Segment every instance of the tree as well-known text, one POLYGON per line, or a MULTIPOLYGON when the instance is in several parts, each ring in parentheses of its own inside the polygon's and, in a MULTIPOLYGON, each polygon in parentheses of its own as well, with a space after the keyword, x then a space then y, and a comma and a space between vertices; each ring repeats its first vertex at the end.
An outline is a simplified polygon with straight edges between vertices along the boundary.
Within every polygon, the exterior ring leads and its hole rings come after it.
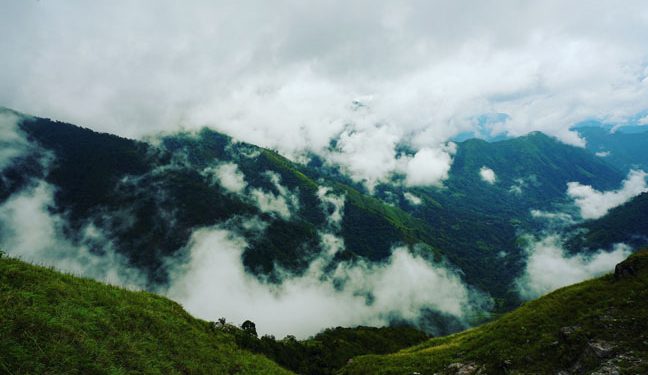
POLYGON ((257 335, 256 327, 255 323, 249 320, 245 320, 241 326, 241 329, 245 332, 256 337, 257 335))

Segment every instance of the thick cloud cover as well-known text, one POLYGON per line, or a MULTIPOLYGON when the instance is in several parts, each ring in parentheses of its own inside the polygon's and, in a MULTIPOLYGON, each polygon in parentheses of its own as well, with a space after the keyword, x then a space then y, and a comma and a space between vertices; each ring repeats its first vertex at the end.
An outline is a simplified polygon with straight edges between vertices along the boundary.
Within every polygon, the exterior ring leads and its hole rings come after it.
POLYGON ((523 134, 532 130, 542 130, 574 145, 583 143, 568 127, 587 118, 619 123, 644 117, 648 95, 645 41, 648 37, 648 6, 643 0, 626 1, 623 7, 604 1, 544 1, 531 4, 508 0, 492 3, 420 1, 401 3, 382 1, 249 2, 195 0, 180 4, 169 0, 129 1, 75 1, 7 1, 0 4, 0 50, 4 51, 0 66, 0 103, 24 112, 53 117, 134 138, 164 130, 209 125, 244 140, 294 155, 308 149, 324 154, 334 139, 338 150, 331 158, 347 168, 352 176, 370 184, 395 171, 405 171, 412 185, 440 182, 452 159, 443 145, 450 136, 479 127, 489 133, 523 134), (410 167, 400 165, 396 148, 402 142, 422 153, 413 159, 410 167), (414 167, 433 157, 428 171, 414 167))
POLYGON ((166 293, 172 298, 182 303, 191 313, 206 319, 215 320, 222 316, 239 323, 246 319, 254 321, 261 333, 269 333, 282 337, 288 334, 305 337, 319 332, 323 327, 365 325, 384 325, 395 319, 415 322, 421 315, 421 309, 427 308, 462 319, 471 307, 471 295, 458 276, 440 265, 433 265, 403 248, 395 248, 387 263, 379 265, 358 264, 354 265, 343 263, 329 276, 325 276, 322 267, 326 265, 326 259, 334 254, 343 245, 338 238, 324 234, 321 239, 329 248, 322 259, 315 260, 304 275, 284 279, 280 285, 265 283, 245 272, 240 258, 246 241, 229 231, 221 228, 205 228, 194 233, 188 252, 189 262, 178 267, 174 275, 171 289, 166 293))
POLYGON ((523 274, 517 281, 518 290, 521 296, 526 299, 533 299, 564 286, 602 275, 613 270, 615 265, 629 256, 631 252, 630 248, 623 244, 617 244, 612 252, 600 251, 590 255, 568 255, 562 246, 562 239, 556 235, 549 235, 540 239, 529 238, 530 242, 526 249, 528 256, 526 268, 523 274))
POLYGON ((583 185, 577 182, 569 182, 567 193, 569 197, 573 199, 578 208, 583 219, 596 219, 605 215, 609 210, 626 202, 643 192, 648 191, 648 186, 646 181, 647 173, 641 170, 631 170, 624 181, 621 188, 617 190, 601 192, 588 185, 583 185))

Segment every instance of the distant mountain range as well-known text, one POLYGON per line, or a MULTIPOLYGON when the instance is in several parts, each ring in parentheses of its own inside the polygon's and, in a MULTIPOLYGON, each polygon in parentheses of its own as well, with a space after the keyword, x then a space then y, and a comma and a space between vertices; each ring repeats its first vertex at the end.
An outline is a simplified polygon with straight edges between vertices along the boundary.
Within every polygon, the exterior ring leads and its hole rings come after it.
MULTIPOLYGON (((539 232, 545 228, 530 214, 531 210, 572 210, 571 201, 565 194, 567 182, 576 182, 604 191, 618 188, 628 169, 647 165, 646 155, 639 146, 648 133, 628 137, 587 128, 579 129, 589 142, 586 149, 574 147, 537 132, 522 137, 495 142, 472 139, 458 143, 449 177, 442 186, 408 188, 396 182, 378 185, 373 194, 344 176, 336 167, 314 155, 306 165, 293 162, 270 150, 241 142, 209 129, 163 136, 138 142, 68 124, 19 114, 19 129, 30 143, 23 154, 0 173, 0 204, 40 179, 56 188, 50 211, 66 219, 65 232, 71 241, 82 241, 80 233, 91 224, 108 234, 115 250, 126 257, 129 264, 146 273, 148 285, 162 285, 168 280, 167 257, 180 254, 196 228, 230 224, 237 220, 258 220, 265 229, 260 236, 258 228, 238 226, 236 231, 248 241, 242 260, 248 272, 277 282, 285 272, 300 274, 324 251, 317 235, 327 227, 333 206, 323 209, 322 194, 345 198, 338 234, 345 246, 331 260, 331 266, 342 261, 384 262, 395 245, 408 245, 431 262, 442 261, 457 269, 465 283, 495 298, 495 311, 506 311, 520 303, 513 282, 523 269, 525 254, 520 249, 519 235, 539 232), (491 170, 491 180, 483 179, 482 170, 491 170), (597 157, 601 150, 611 154, 597 157)), ((590 233, 571 241, 573 251, 625 242, 640 246, 648 236, 644 211, 631 202, 598 221, 581 224, 590 233), (619 215, 632 223, 621 230, 608 222, 620 223, 619 215)))

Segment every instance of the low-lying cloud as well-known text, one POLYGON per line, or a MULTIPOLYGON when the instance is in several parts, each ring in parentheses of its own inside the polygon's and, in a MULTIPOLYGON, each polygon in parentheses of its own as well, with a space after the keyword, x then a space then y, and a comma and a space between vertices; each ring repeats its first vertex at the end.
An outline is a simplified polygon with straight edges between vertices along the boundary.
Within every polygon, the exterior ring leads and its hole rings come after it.
POLYGON ((19 116, 9 111, 3 110, 0 107, 0 172, 12 164, 16 158, 25 154, 30 146, 19 129, 18 125, 21 120, 19 116))
POLYGON ((211 178, 211 183, 218 184, 228 191, 234 193, 239 194, 243 192, 247 186, 244 175, 235 163, 223 163, 215 166, 206 168, 203 170, 203 174, 211 178))
POLYGON ((53 203, 53 188, 45 182, 39 181, 11 197, 0 206, 0 247, 10 255, 26 261, 49 266, 80 276, 87 277, 130 288, 142 288, 145 284, 145 279, 139 271, 129 267, 125 259, 114 251, 111 241, 94 224, 89 223, 82 228, 76 241, 67 239, 64 233, 65 219, 59 215, 50 213, 53 203))
POLYGON ((485 166, 482 166, 479 171, 479 174, 482 180, 487 183, 493 185, 496 181, 496 175, 494 171, 492 169, 485 166))
POLYGON ((611 252, 601 250, 595 253, 587 255, 582 254, 570 255, 563 249, 561 236, 555 235, 550 235, 540 239, 528 238, 530 242, 525 249, 528 255, 526 267, 521 277, 516 281, 517 287, 521 297, 527 299, 533 299, 564 286, 576 283, 599 276, 612 271, 616 265, 630 255, 631 249, 623 244, 617 244, 611 252))
POLYGON ((567 195, 574 200, 574 202, 580 210, 581 217, 584 219, 596 219, 602 217, 611 209, 623 204, 638 195, 648 190, 648 186, 646 182, 647 173, 641 170, 631 170, 622 184, 621 188, 617 190, 601 192, 588 185, 583 185, 577 182, 569 182, 567 185, 567 195))
POLYGON ((216 227, 202 229, 195 232, 187 249, 189 261, 176 269, 167 295, 183 304, 191 313, 206 319, 215 320, 221 316, 239 323, 248 318, 256 323, 260 332, 281 336, 292 334, 302 338, 317 333, 324 327, 366 325, 384 325, 395 319, 413 321, 420 317, 422 309, 427 308, 462 319, 470 307, 471 293, 456 274, 439 265, 431 264, 422 258, 411 254, 406 248, 396 248, 386 263, 373 265, 362 263, 351 264, 341 263, 330 276, 322 272, 321 265, 316 260, 305 274, 284 279, 281 284, 272 284, 261 281, 246 272, 241 261, 242 252, 246 245, 245 240, 232 232, 222 228, 216 227))

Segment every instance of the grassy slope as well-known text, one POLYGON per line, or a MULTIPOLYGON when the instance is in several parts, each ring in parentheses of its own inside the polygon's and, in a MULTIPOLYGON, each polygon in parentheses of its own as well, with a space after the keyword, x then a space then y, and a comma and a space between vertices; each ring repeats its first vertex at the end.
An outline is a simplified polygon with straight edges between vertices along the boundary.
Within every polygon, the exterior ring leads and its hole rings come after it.
POLYGON ((17 374, 90 374, 103 373, 118 374, 135 373, 158 374, 243 374, 247 373, 284 374, 290 373, 264 357, 239 349, 232 335, 211 327, 210 323, 193 318, 176 303, 162 297, 144 292, 134 292, 88 280, 61 274, 46 268, 30 265, 14 259, 2 258, 0 262, 0 373, 17 374))
POLYGON ((554 373, 559 369, 572 369, 579 363, 582 372, 598 368, 603 360, 595 356, 587 349, 592 343, 603 341, 613 345, 612 357, 617 356, 622 373, 648 373, 648 257, 648 251, 644 250, 628 259, 625 264, 635 264, 634 268, 639 270, 636 275, 616 280, 612 274, 561 289, 521 307, 497 320, 467 331, 450 336, 432 339, 422 344, 391 355, 357 357, 343 369, 343 374, 406 374, 417 372, 424 374, 455 372, 449 366, 454 363, 468 364, 473 363, 484 367, 487 373, 554 373), (565 327, 572 327, 573 333, 564 335, 565 327))

